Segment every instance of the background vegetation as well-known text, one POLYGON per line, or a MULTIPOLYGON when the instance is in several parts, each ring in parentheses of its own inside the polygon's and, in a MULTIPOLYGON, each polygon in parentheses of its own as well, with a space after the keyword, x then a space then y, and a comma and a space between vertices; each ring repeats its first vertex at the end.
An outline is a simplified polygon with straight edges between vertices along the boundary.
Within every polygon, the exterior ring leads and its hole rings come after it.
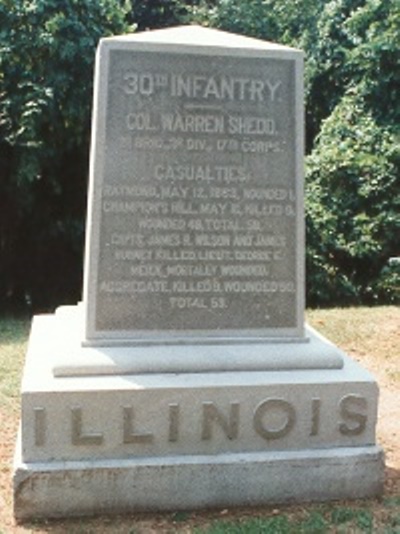
POLYGON ((396 0, 167 0, 163 1, 73 0, 1 0, 0 5, 0 310, 18 306, 38 311, 66 302, 75 302, 80 298, 94 53, 98 40, 102 36, 184 23, 195 23, 278 42, 303 49, 306 53, 307 225, 307 295, 309 304, 400 302, 400 266, 393 257, 399 256, 400 205, 399 150, 399 119, 398 88, 400 84, 398 64, 398 45, 400 38, 400 3, 396 0))

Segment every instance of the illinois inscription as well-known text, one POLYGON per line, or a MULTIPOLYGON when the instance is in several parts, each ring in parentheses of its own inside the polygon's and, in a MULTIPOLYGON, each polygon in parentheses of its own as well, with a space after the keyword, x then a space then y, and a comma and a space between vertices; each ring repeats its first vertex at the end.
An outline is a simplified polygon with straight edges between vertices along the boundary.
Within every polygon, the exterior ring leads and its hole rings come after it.
POLYGON ((96 329, 101 330, 139 331, 160 330, 187 331, 279 328, 295 328, 298 292, 296 270, 296 227, 298 223, 296 170, 295 61, 274 58, 204 56, 111 49, 109 61, 103 180, 101 187, 101 206, 98 268, 96 282, 96 329))

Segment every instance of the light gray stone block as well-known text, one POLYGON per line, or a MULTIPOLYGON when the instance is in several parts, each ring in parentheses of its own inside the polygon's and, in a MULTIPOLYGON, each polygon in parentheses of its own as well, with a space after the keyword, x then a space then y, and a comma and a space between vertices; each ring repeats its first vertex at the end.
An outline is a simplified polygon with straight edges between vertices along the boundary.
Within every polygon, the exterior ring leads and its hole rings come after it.
POLYGON ((103 39, 97 54, 83 305, 60 308, 56 314, 34 318, 22 383, 21 426, 14 467, 14 506, 17 519, 147 510, 187 509, 367 497, 382 492, 383 452, 376 444, 378 386, 370 374, 311 328, 304 326, 303 107, 302 52, 282 46, 202 28, 188 27, 103 39))
POLYGON ((187 338, 192 344, 220 338, 304 338, 303 98, 303 53, 299 50, 210 29, 190 26, 102 39, 98 50, 95 81, 84 293, 86 343, 103 345, 151 340, 162 343, 187 338))
POLYGON ((253 338, 223 338, 209 342, 204 341, 195 343, 183 338, 164 344, 145 342, 122 346, 82 346, 83 317, 81 305, 60 307, 54 317, 47 319, 49 325, 35 325, 35 334, 32 339, 33 351, 52 354, 53 370, 55 376, 73 376, 150 373, 164 373, 277 370, 304 369, 337 369, 343 367, 343 352, 310 327, 306 326, 306 338, 288 340, 253 338))
MULTIPOLYGON (((22 419, 23 459, 29 461, 89 459, 94 456, 103 458, 153 456, 184 454, 215 454, 233 452, 372 445, 375 441, 378 388, 370 374, 343 354, 344 367, 327 371, 318 369, 226 372, 117 374, 94 376, 54 376, 53 369, 59 348, 68 344, 68 335, 61 337, 55 324, 61 319, 54 316, 35 317, 22 385, 22 419), (54 333, 54 340, 45 334, 54 333)), ((330 350, 330 344, 320 339, 320 350, 330 350)), ((303 344, 292 344, 294 356, 298 347, 303 348, 303 344)), ((191 347, 184 347, 189 356, 191 347)), ((92 349, 81 347, 83 353, 92 349)), ((113 348, 121 352, 125 348, 113 348)))
POLYGON ((286 503, 370 497, 380 495, 383 487, 383 454, 380 446, 325 449, 302 451, 282 451, 195 456, 191 455, 156 458, 104 460, 98 459, 70 462, 23 463, 18 450, 15 460, 14 491, 15 516, 20 519, 90 515, 102 513, 114 514, 127 512, 195 509, 261 505, 269 503, 286 503))

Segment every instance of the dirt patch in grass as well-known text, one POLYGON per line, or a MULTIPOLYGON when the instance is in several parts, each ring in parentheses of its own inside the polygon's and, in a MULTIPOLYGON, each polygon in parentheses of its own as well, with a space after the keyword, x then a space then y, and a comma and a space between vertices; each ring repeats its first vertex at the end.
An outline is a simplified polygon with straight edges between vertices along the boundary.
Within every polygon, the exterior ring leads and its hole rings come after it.
POLYGON ((389 474, 400 469, 400 309, 395 307, 380 307, 366 308, 353 308, 309 311, 307 315, 310 323, 353 358, 370 371, 378 382, 380 390, 377 433, 378 442, 384 447, 389 474))
POLYGON ((0 534, 55 533, 59 534, 98 533, 150 534, 154 533, 257 532, 270 526, 272 532, 384 532, 391 534, 400 531, 400 309, 393 307, 372 308, 355 308, 309 311, 307 315, 310 323, 370 371, 378 381, 380 388, 379 416, 377 430, 378 442, 383 446, 386 456, 386 478, 383 498, 358 501, 348 501, 320 504, 284 506, 267 506, 260 508, 247 508, 198 512, 183 512, 156 514, 140 514, 121 516, 32 522, 21 525, 15 524, 12 511, 12 460, 19 421, 19 381, 29 325, 27 321, 0 321, 0 427, 1 431, 0 448, 0 534))

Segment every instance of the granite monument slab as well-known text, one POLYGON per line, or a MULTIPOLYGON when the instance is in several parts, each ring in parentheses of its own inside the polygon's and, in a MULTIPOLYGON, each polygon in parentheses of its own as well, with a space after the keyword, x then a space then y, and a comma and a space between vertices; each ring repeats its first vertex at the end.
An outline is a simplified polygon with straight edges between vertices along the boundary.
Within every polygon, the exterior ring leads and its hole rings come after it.
POLYGON ((142 35, 103 39, 98 50, 92 148, 91 182, 85 287, 86 339, 88 343, 141 340, 236 338, 304 338, 304 294, 303 155, 303 52, 254 40, 246 47, 239 38, 239 47, 226 46, 226 34, 200 28, 182 28, 164 32, 164 40, 159 43, 142 35), (197 33, 201 42, 200 47, 192 40, 197 33))
POLYGON ((376 443, 378 388, 371 374, 304 323, 303 106, 302 51, 210 29, 190 26, 101 39, 96 61, 83 302, 34 318, 22 381, 21 424, 14 464, 14 506, 16 518, 77 516, 86 514, 193 509, 379 496, 383 485, 383 451, 376 443))

